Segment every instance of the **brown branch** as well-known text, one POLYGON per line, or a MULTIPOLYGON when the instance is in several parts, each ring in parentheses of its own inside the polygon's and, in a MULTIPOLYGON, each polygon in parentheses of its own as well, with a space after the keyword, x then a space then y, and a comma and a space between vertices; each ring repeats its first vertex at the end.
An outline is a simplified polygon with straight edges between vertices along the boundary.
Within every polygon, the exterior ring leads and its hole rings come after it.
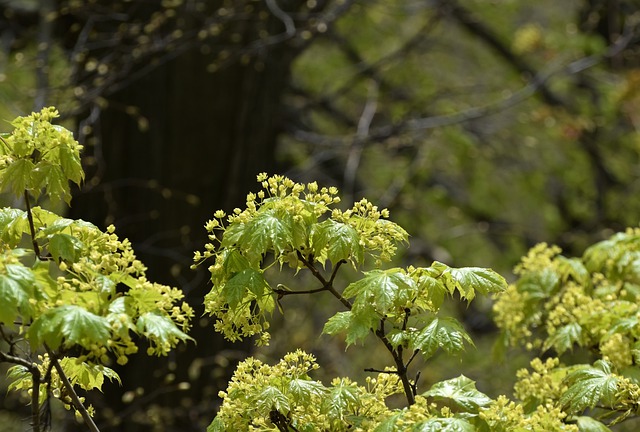
POLYGON ((45 349, 49 355, 50 359, 59 375, 60 378, 65 388, 69 394, 75 408, 81 415, 90 432, 100 432, 87 410, 81 401, 74 388, 65 373, 55 353, 46 344, 45 349))
POLYGON ((337 263, 329 280, 326 280, 323 276, 313 264, 311 261, 306 259, 300 251, 297 251, 297 256, 303 263, 311 272, 315 278, 319 280, 322 284, 322 290, 326 290, 336 297, 348 310, 352 310, 352 304, 339 293, 333 286, 333 282, 338 269, 342 264, 345 260, 342 260, 337 263))
POLYGON ((28 191, 25 190, 24 195, 25 203, 27 210, 27 217, 28 217, 31 239, 35 254, 37 258, 42 259, 39 246, 36 240, 35 226, 33 219, 32 210, 30 204, 28 191))
POLYGON ((24 367, 32 376, 31 411, 31 424, 33 432, 40 432, 41 429, 40 424, 39 390, 41 382, 41 375, 40 371, 36 365, 23 358, 14 356, 0 351, 0 362, 12 363, 24 367))

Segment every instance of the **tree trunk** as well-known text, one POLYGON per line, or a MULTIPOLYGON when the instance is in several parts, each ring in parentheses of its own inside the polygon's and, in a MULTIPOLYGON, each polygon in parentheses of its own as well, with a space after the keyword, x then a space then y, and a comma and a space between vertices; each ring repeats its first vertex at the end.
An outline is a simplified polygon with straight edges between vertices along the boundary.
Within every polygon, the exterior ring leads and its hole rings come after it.
POLYGON ((161 430, 201 430, 213 417, 218 391, 225 389, 233 363, 248 349, 247 345, 232 345, 216 335, 210 320, 201 320, 203 295, 209 290, 205 268, 197 272, 189 269, 194 250, 201 249, 207 237, 203 226, 217 208, 229 212, 243 204, 246 193, 257 188, 255 177, 260 171, 273 172, 275 168, 274 149, 281 119, 281 94, 287 85, 293 53, 285 44, 272 49, 262 63, 234 64, 215 73, 205 72, 211 59, 193 50, 160 67, 112 97, 96 128, 99 144, 92 150, 103 174, 97 187, 78 193, 74 199, 71 217, 86 219, 105 226, 113 222, 119 235, 130 239, 139 257, 147 266, 150 280, 182 288, 196 311, 195 325, 191 334, 199 342, 188 344, 170 359, 151 359, 141 350, 120 373, 125 387, 107 386, 105 406, 97 409, 104 416, 102 430, 110 430, 104 423, 109 418, 123 422, 112 431, 145 430, 133 419, 134 409, 148 409, 156 403, 161 409, 142 414, 140 418, 153 419, 165 425, 161 430), (140 386, 148 393, 127 405, 122 404, 122 391, 135 391, 140 386), (190 382, 191 389, 163 393, 182 380, 190 382), (174 383, 168 385, 163 381, 169 373, 177 374, 174 383), (128 107, 138 107, 140 118, 130 114, 136 110, 128 107))

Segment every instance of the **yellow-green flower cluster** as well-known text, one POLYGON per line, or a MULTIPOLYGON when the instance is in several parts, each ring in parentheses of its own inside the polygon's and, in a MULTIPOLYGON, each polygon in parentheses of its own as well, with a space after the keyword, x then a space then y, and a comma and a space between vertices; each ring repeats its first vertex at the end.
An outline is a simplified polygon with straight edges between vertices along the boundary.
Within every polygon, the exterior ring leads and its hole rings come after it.
POLYGON ((366 251, 371 255, 375 257, 377 267, 383 262, 390 261, 395 254, 397 249, 397 243, 407 241, 408 237, 408 233, 398 225, 387 220, 390 212, 386 209, 380 209, 367 200, 363 199, 354 204, 353 208, 343 211, 336 209, 333 210, 331 216, 334 220, 347 224, 355 228, 359 235, 361 244, 366 251))
POLYGON ((566 414, 556 407, 550 404, 539 405, 533 413, 529 414, 525 413, 523 406, 515 402, 511 401, 505 396, 501 395, 486 408, 480 412, 480 418, 487 422, 492 432, 530 431, 534 432, 541 431, 556 431, 579 432, 578 426, 571 424, 567 424, 562 421, 566 418, 566 414))
POLYGON ((602 359, 612 363, 619 371, 633 364, 633 355, 631 347, 631 340, 626 336, 620 333, 614 333, 614 334, 600 342, 600 351, 602 359))
POLYGON ((525 369, 520 369, 516 375, 518 380, 514 386, 514 394, 520 400, 537 405, 542 405, 553 404, 568 388, 563 382, 566 372, 562 369, 557 369, 560 363, 558 358, 550 358, 544 361, 538 358, 534 358, 530 363, 532 371, 525 369))
MULTIPOLYGON (((541 314, 534 315, 533 317, 527 317, 523 308, 528 300, 528 294, 519 291, 515 285, 509 285, 505 291, 497 295, 497 301, 493 304, 494 321, 507 337, 507 341, 510 346, 515 346, 519 344, 526 344, 532 336, 531 327, 537 325, 540 319, 541 314)), ((532 344, 527 346, 529 349, 533 348, 533 344, 532 344)), ((541 341, 537 341, 537 345, 541 345, 541 341)))
POLYGON ((528 251, 527 255, 522 258, 520 263, 514 268, 514 273, 517 275, 522 275, 529 272, 533 272, 555 267, 554 258, 561 253, 561 249, 557 246, 550 246, 546 243, 539 243, 533 247, 528 251))
POLYGON ((548 312, 548 317, 546 323, 546 329, 549 337, 553 336, 560 327, 572 323, 585 324, 591 321, 592 316, 601 315, 607 311, 607 305, 600 300, 586 294, 583 286, 570 282, 565 284, 560 294, 552 298, 545 306, 548 312))
POLYGON ((347 378, 335 378, 327 388, 321 383, 310 379, 308 375, 319 367, 313 355, 298 350, 285 356, 280 362, 273 366, 268 365, 254 358, 250 358, 239 364, 226 390, 218 394, 224 401, 212 426, 213 430, 277 431, 284 427, 276 425, 278 418, 283 419, 291 426, 299 430, 303 427, 313 426, 313 430, 350 431, 358 431, 363 432, 371 430, 381 421, 389 416, 391 412, 385 404, 385 397, 403 392, 398 378, 395 374, 383 373, 374 378, 368 378, 366 388, 358 385, 347 378), (278 396, 272 400, 266 400, 273 394, 278 396))

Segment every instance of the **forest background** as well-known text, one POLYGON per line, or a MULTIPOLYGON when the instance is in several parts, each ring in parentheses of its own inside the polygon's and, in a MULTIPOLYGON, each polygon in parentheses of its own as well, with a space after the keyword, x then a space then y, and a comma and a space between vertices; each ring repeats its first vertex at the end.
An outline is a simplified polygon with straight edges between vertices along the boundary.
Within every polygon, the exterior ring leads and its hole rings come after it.
MULTIPOLYGON (((103 228, 113 223, 122 237, 128 237, 154 280, 183 288, 191 305, 199 309, 207 289, 207 275, 189 269, 193 254, 207 239, 202 225, 218 209, 231 210, 244 202, 245 193, 256 189, 255 177, 258 172, 280 172, 296 180, 339 186, 346 205, 363 197, 391 211, 392 218, 411 233, 411 246, 399 259, 419 266, 438 260, 454 266, 489 266, 506 276, 530 247, 541 241, 559 245, 567 256, 580 255, 587 246, 638 222, 639 193, 640 5, 634 0, 525 1, 521 0, 384 0, 144 1, 4 0, 0 2, 0 118, 8 120, 52 104, 60 110, 64 123, 84 146, 85 182, 75 193, 69 216, 92 221, 103 228)), ((192 332, 199 344, 188 343, 167 359, 132 358, 126 368, 118 369, 124 385, 106 385, 104 395, 91 395, 102 430, 202 430, 209 423, 235 364, 250 353, 271 362, 297 346, 316 354, 327 376, 363 374, 371 357, 341 363, 344 347, 315 337, 324 317, 313 303, 289 302, 270 347, 258 349, 249 344, 230 344, 214 333, 210 321, 203 317, 192 332)), ((528 364, 527 353, 509 353, 507 362, 497 369, 490 353, 495 337, 489 302, 458 310, 478 344, 458 363, 431 361, 420 378, 429 383, 465 373, 486 393, 510 393, 515 370, 528 364)), ((0 426, 21 431, 22 402, 2 390, 0 426)), ((74 420, 64 417, 52 424, 60 430, 72 430, 74 420)), ((5 198, 2 205, 18 205, 5 198)))

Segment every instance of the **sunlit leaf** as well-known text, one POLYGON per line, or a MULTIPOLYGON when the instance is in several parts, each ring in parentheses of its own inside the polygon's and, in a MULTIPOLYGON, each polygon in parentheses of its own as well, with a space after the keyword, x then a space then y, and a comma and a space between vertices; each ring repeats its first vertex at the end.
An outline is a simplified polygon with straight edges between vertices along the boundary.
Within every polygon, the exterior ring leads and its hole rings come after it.
POLYGON ((60 360, 61 365, 72 384, 77 385, 85 390, 89 390, 96 389, 101 390, 105 377, 113 381, 116 381, 121 384, 121 381, 117 373, 108 367, 98 364, 92 364, 84 362, 79 362, 74 358, 68 358, 66 357, 60 360))
POLYGON ((5 267, 5 274, 0 274, 0 322, 7 324, 12 324, 14 320, 20 313, 26 316, 30 316, 30 306, 29 301, 34 295, 34 291, 35 277, 31 271, 22 265, 16 264, 7 264, 5 267))
POLYGON ((357 386, 351 383, 346 383, 342 381, 330 388, 328 393, 323 400, 321 410, 332 418, 343 419, 352 409, 358 405, 359 393, 357 386))
POLYGON ((571 413, 578 413, 587 408, 592 408, 599 404, 610 407, 615 404, 620 377, 611 371, 611 367, 606 361, 598 360, 593 365, 578 369, 572 372, 566 377, 566 381, 569 386, 568 390, 564 393, 560 399, 560 403, 571 413))
POLYGON ((334 264, 342 260, 351 260, 355 263, 361 263, 364 256, 358 233, 354 228, 344 223, 338 222, 328 219, 313 226, 312 233, 312 249, 315 256, 323 256, 326 252, 326 257, 334 264))
POLYGON ((429 391, 422 394, 426 397, 432 397, 436 399, 446 399, 451 401, 466 411, 477 414, 480 408, 488 406, 493 401, 489 397, 476 389, 474 381, 462 375, 456 378, 440 382, 434 384, 429 391))
POLYGON ((292 220, 291 217, 280 217, 273 211, 265 211, 260 213, 249 222, 247 223, 241 236, 238 242, 243 252, 260 255, 272 250, 277 255, 281 254, 288 248, 292 248, 293 238, 292 220))
POLYGON ((577 426, 578 426, 580 432, 612 432, 609 428, 599 421, 591 417, 583 416, 575 417, 577 426))
POLYGON ((29 233, 29 225, 26 212, 18 209, 8 208, 0 209, 0 239, 6 244, 11 247, 17 246, 20 242, 24 233, 29 233))
POLYGON ((289 392, 295 400, 306 404, 310 402, 313 397, 323 397, 327 391, 327 389, 321 382, 304 379, 292 379, 288 385, 289 392))
POLYGON ((464 343, 466 342, 473 346, 472 340, 458 321, 451 317, 438 318, 436 317, 410 339, 411 345, 414 349, 418 349, 427 357, 432 355, 439 348, 441 348, 450 354, 458 352, 464 349, 464 343))
POLYGON ((507 284, 504 278, 492 270, 483 268, 473 267, 466 267, 464 268, 449 268, 450 279, 453 283, 455 287, 460 293, 461 297, 470 301, 475 297, 475 290, 483 294, 502 292, 507 288, 507 284))
POLYGON ((110 326, 106 318, 94 314, 81 307, 73 305, 65 305, 50 309, 36 319, 32 324, 29 330, 29 334, 36 345, 47 343, 52 349, 57 349, 64 339, 64 345, 69 347, 77 344, 88 349, 94 344, 102 345, 106 344, 110 334, 110 326))
POLYGON ((342 295, 347 298, 361 297, 360 301, 371 302, 376 305, 376 310, 382 314, 386 313, 394 304, 402 306, 417 294, 417 287, 414 280, 397 268, 384 271, 376 270, 366 273, 363 278, 347 286, 342 295))
POLYGON ((279 389, 273 386, 267 386, 259 393, 255 397, 254 401, 260 413, 265 414, 269 413, 273 409, 280 411, 282 413, 288 413, 291 409, 290 403, 286 395, 282 393, 279 389))
POLYGON ((161 345, 171 345, 172 340, 176 339, 184 341, 188 340, 192 340, 192 338, 178 328, 174 322, 169 317, 153 312, 149 312, 141 315, 138 319, 136 325, 138 332, 161 345))
POLYGON ((77 237, 67 234, 58 233, 51 236, 48 244, 48 248, 51 255, 57 262, 64 260, 73 263, 78 261, 85 246, 77 237))
POLYGON ((236 307, 245 297, 248 291, 252 293, 256 296, 250 298, 262 297, 269 286, 261 272, 250 268, 245 268, 224 284, 221 293, 231 308, 236 307))
POLYGON ((416 432, 476 432, 476 427, 465 419, 452 417, 453 418, 434 418, 414 425, 411 431, 416 432))
POLYGON ((33 180, 35 167, 32 161, 26 158, 22 158, 14 161, 7 166, 4 170, 0 170, 0 191, 10 190, 15 196, 22 196, 26 190, 31 189, 31 185, 33 180))
POLYGON ((572 349, 573 345, 576 344, 581 345, 583 339, 582 328, 578 323, 573 322, 559 328, 544 342, 543 350, 547 350, 553 347, 557 351, 558 355, 562 355, 566 351, 572 349))

